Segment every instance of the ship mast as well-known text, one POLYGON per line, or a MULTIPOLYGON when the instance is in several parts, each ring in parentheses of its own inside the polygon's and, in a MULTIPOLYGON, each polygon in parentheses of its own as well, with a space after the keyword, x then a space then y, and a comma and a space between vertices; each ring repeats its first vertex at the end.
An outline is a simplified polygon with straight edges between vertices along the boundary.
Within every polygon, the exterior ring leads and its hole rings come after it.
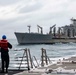
POLYGON ((29 34, 30 32, 30 27, 32 26, 28 25, 27 28, 28 26, 29 34))

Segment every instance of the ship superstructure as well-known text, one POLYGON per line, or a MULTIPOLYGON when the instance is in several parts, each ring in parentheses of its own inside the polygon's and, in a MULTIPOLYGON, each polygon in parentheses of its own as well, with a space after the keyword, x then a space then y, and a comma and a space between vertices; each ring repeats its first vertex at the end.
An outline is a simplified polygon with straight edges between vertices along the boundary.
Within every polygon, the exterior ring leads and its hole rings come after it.
POLYGON ((63 33, 66 38, 75 38, 76 36, 76 19, 71 18, 73 19, 71 19, 72 23, 69 25, 67 25, 62 27, 63 29, 63 33))

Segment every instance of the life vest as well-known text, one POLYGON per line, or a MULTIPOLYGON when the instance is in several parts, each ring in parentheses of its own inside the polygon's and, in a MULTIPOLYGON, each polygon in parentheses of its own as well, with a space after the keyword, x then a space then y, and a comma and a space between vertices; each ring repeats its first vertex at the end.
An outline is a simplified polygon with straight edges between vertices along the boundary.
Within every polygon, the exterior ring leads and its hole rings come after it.
POLYGON ((0 47, 5 50, 8 50, 8 41, 4 39, 2 40, 0 40, 0 47))

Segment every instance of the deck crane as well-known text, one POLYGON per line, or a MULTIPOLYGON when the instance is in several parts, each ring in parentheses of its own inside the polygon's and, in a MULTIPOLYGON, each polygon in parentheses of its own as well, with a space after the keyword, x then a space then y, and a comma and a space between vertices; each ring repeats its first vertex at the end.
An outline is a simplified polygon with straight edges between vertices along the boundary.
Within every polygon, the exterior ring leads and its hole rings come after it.
POLYGON ((28 25, 27 28, 28 26, 29 34, 30 32, 30 27, 32 26, 28 25))
POLYGON ((59 27, 58 30, 58 37, 60 38, 62 34, 62 27, 59 27))
POLYGON ((56 27, 54 27, 53 30, 53 36, 56 37, 56 27))
POLYGON ((43 34, 43 31, 41 26, 37 25, 38 29, 38 34, 39 32, 39 27, 41 30, 41 34, 43 34))
POLYGON ((58 34, 60 34, 60 32, 61 28, 59 26, 58 28, 58 34))
MULTIPOLYGON (((51 28, 50 26, 50 30, 49 34, 52 34, 52 28, 55 27, 56 25, 55 23, 51 28)), ((56 28, 54 28, 54 29, 55 29, 56 28)))

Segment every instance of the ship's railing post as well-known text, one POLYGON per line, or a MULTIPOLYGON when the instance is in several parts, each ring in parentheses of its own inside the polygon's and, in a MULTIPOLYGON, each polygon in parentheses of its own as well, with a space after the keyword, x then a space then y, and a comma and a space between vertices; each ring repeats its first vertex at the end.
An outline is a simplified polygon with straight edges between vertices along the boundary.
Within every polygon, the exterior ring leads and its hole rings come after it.
POLYGON ((30 50, 29 48, 28 51, 29 55, 31 66, 32 69, 33 67, 33 62, 32 64, 33 61, 31 57, 30 50))
POLYGON ((44 66, 44 64, 48 65, 47 54, 46 55, 46 50, 42 48, 41 51, 41 55, 42 53, 41 58, 41 66, 44 66))
POLYGON ((44 50, 45 54, 45 59, 46 65, 48 65, 47 54, 46 55, 46 50, 44 50))
POLYGON ((25 55, 25 50, 28 50, 26 49, 25 48, 22 58, 19 68, 19 70, 20 70, 23 59, 25 55))
POLYGON ((29 70, 30 70, 29 61, 28 51, 27 47, 25 50, 24 48, 24 51, 21 62, 19 67, 19 71, 20 70, 23 59, 26 57, 28 69, 29 70), (25 55, 26 52, 26 56, 25 55))
POLYGON ((41 66, 44 66, 43 57, 43 51, 44 51, 42 47, 41 51, 42 55, 41 53, 41 66))
POLYGON ((30 70, 29 62, 28 53, 28 49, 26 49, 25 52, 26 52, 26 56, 27 60, 28 70, 30 70))

